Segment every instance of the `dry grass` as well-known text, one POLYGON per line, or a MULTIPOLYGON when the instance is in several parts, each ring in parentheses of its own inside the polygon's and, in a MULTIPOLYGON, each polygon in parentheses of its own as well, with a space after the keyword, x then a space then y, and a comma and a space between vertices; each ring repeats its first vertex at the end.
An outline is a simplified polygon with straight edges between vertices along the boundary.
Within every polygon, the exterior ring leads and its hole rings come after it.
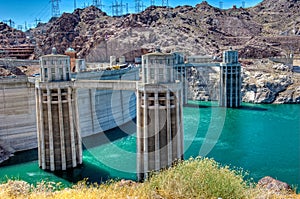
POLYGON ((80 199, 84 198, 89 199, 108 198, 143 199, 162 198, 171 199, 176 198, 180 199, 191 198, 232 198, 236 199, 241 198, 268 198, 272 199, 283 198, 299 198, 299 195, 287 193, 282 193, 278 194, 255 188, 249 183, 243 180, 243 171, 232 170, 226 166, 224 167, 220 165, 212 159, 207 159, 197 158, 182 162, 173 167, 158 173, 153 173, 151 177, 143 183, 137 183, 130 181, 108 182, 102 185, 92 184, 88 184, 84 181, 79 183, 71 188, 62 189, 61 184, 57 184, 50 182, 41 182, 35 187, 25 182, 9 180, 7 183, 0 185, 0 198, 15 198, 17 199, 22 198, 34 199, 47 198, 58 199, 67 198, 80 199))

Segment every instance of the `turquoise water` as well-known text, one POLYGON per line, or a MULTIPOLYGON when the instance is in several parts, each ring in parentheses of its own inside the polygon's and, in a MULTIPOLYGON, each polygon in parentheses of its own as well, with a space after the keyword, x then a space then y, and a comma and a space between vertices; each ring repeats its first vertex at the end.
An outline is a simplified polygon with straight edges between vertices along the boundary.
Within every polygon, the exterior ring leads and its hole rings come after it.
MULTIPOLYGON (((240 167, 250 172, 250 177, 256 181, 263 177, 268 175, 294 185, 300 185, 300 105, 267 105, 243 104, 242 109, 228 109, 217 107, 215 103, 196 102, 190 101, 188 106, 184 108, 185 150, 185 159, 199 155, 213 158, 219 162, 234 167, 240 167)), ((42 180, 59 181, 67 186, 80 180, 87 178, 93 182, 99 182, 104 181, 110 178, 122 178, 135 179, 136 160, 135 149, 136 144, 135 137, 135 127, 133 122, 119 128, 112 130, 103 135, 99 135, 84 139, 85 150, 83 154, 83 165, 79 168, 66 172, 51 173, 40 170, 36 161, 37 155, 36 149, 18 154, 12 159, 8 163, 13 165, 0 167, 0 180, 5 180, 12 177, 34 183, 38 182, 42 180), (19 163, 24 161, 24 157, 28 160, 29 156, 34 160, 24 163, 19 163)))

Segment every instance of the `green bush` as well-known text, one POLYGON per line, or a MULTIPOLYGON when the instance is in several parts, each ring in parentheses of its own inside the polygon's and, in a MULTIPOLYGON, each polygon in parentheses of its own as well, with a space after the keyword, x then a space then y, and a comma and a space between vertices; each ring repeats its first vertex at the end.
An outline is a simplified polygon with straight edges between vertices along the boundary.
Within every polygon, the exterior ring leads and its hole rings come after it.
POLYGON ((246 198, 250 196, 249 191, 249 187, 243 179, 243 172, 232 170, 227 166, 222 166, 214 160, 206 158, 196 158, 180 162, 175 166, 170 168, 166 171, 155 174, 148 181, 150 187, 159 195, 164 198, 236 198, 234 199, 242 198, 246 198))

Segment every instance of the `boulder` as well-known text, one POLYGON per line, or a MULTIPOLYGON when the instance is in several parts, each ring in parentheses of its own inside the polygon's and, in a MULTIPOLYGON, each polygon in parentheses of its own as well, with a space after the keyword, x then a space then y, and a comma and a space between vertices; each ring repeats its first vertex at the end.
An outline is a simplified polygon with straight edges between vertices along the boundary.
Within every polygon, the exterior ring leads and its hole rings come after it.
POLYGON ((289 192, 293 192, 291 186, 286 183, 275 179, 269 176, 263 177, 265 178, 260 179, 257 185, 257 187, 261 188, 266 189, 275 193, 289 192))

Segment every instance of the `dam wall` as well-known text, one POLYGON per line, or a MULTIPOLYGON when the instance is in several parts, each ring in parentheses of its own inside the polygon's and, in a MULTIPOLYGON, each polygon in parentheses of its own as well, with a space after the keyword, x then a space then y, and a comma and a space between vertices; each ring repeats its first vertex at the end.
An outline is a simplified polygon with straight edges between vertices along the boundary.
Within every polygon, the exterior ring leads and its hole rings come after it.
MULTIPOLYGON (((35 88, 34 81, 30 80, 26 77, 17 77, 15 78, 0 78, 0 143, 4 143, 16 151, 20 151, 37 148, 36 110, 35 95, 35 88)), ((79 117, 82 137, 93 135, 114 128, 131 120, 136 117, 136 103, 134 91, 123 91, 101 90, 85 88, 77 90, 78 94, 79 117)), ((127 69, 111 71, 82 72, 84 73, 73 74, 73 78, 75 79, 112 80, 139 80, 139 68, 127 69)))
POLYGON ((34 88, 34 84, 29 83, 27 77, 19 77, 15 78, 4 78, 0 79, 0 140, 7 144, 12 148, 17 151, 35 148, 37 147, 36 122, 35 113, 35 103, 34 88))
MULTIPOLYGON (((134 91, 106 90, 90 89, 78 89, 79 121, 80 119, 81 133, 82 137, 86 137, 92 135, 111 129, 126 123, 132 120, 136 117, 136 97, 134 91)), ((103 71, 99 71, 99 74, 94 73, 90 73, 90 74, 86 72, 77 74, 75 79, 104 80, 139 80, 139 68, 134 68, 132 69, 127 69, 111 71, 106 71, 104 74, 103 71)))

